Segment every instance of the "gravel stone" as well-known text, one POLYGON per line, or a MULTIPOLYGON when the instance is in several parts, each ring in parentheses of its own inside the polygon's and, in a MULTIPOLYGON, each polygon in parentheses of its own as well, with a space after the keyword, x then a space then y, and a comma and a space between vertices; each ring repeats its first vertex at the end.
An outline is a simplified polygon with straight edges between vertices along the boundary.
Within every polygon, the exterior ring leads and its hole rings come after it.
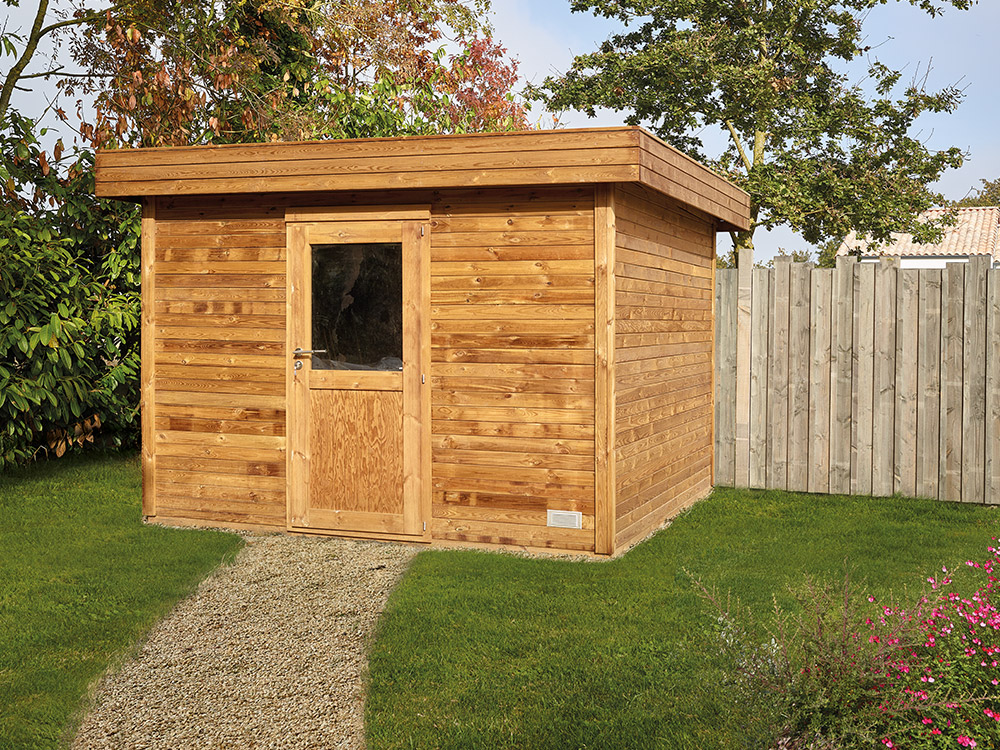
POLYGON ((364 748, 363 715, 368 640, 390 592, 417 551, 412 545, 279 535, 250 537, 232 565, 222 567, 150 631, 149 638, 134 657, 99 681, 92 710, 85 716, 72 748, 133 748, 141 750, 199 748, 364 748))

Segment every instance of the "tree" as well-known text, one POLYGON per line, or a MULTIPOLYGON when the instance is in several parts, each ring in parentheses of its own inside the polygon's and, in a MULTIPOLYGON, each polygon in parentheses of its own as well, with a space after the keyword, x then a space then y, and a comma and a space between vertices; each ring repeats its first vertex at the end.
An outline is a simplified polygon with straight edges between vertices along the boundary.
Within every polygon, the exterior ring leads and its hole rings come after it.
POLYGON ((974 192, 972 191, 964 198, 954 203, 955 206, 964 207, 979 207, 1000 206, 1000 178, 990 181, 985 179, 981 180, 982 187, 974 192))
MULTIPOLYGON (((210 4, 173 0, 114 0, 95 12, 79 7, 72 15, 50 18, 49 0, 37 0, 32 28, 21 36, 0 29, 0 51, 15 60, 0 89, 0 461, 0 469, 51 449, 57 456, 88 441, 123 446, 137 441, 139 342, 139 210, 133 205, 93 197, 93 151, 87 148, 66 149, 60 139, 48 153, 38 140, 47 132, 10 107, 11 92, 39 77, 57 77, 64 95, 93 94, 96 111, 78 127, 88 146, 172 145, 318 137, 387 136, 411 133, 519 127, 525 125, 524 109, 509 95, 517 70, 480 22, 477 8, 454 0, 400 0, 364 3, 359 0, 222 0, 210 4), (39 42, 55 34, 68 48, 75 70, 58 60, 37 70, 39 42), (458 53, 448 57, 439 45, 448 33, 458 40, 458 53)), ((68 124, 71 118, 58 106, 56 112, 68 124)))
MULTIPOLYGON (((928 187, 948 168, 960 166, 964 157, 957 147, 934 152, 910 133, 915 120, 925 112, 952 112, 960 102, 962 92, 953 86, 929 93, 925 78, 913 80, 893 99, 902 74, 875 61, 869 63, 867 88, 849 82, 844 65, 870 53, 861 29, 866 12, 887 0, 573 0, 573 11, 587 10, 625 23, 626 31, 611 36, 596 52, 576 57, 566 75, 548 79, 532 92, 552 109, 577 108, 593 115, 597 106, 629 111, 628 124, 647 124, 667 142, 706 162, 751 193, 751 230, 732 234, 735 248, 752 248, 755 228, 788 224, 813 245, 857 231, 879 242, 887 241, 891 232, 910 232, 925 242, 940 238, 940 227, 916 222, 918 213, 945 200, 928 187), (724 152, 708 157, 699 133, 706 128, 720 128, 728 139, 724 152)), ((906 0, 935 17, 944 4, 965 9, 977 0, 906 0)))
POLYGON ((88 137, 101 144, 152 145, 373 136, 525 127, 524 108, 509 94, 516 77, 516 66, 492 40, 478 13, 456 0, 424 0, 365 2, 358 0, 228 0, 218 3, 176 3, 159 0, 131 0, 117 3, 100 24, 91 24, 72 41, 73 57, 90 76, 62 82, 69 93, 81 90, 96 97, 96 116, 82 128, 88 137), (462 51, 448 58, 440 46, 447 34, 453 35, 462 51))

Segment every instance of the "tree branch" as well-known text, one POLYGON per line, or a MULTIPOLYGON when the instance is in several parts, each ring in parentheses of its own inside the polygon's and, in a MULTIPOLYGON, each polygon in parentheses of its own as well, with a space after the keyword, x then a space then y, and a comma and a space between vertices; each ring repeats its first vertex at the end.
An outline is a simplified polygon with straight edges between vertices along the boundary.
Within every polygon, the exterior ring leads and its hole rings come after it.
POLYGON ((4 118, 9 108, 11 96, 18 82, 25 79, 42 77, 48 74, 39 74, 23 75, 24 70, 34 55, 41 39, 48 34, 60 28, 84 24, 100 19, 103 14, 99 12, 54 23, 47 26, 43 26, 48 7, 48 0, 39 0, 37 11, 22 53, 5 78, 0 94, 0 121, 4 118))
POLYGON ((0 94, 0 121, 4 118, 7 112, 14 87, 37 48, 48 7, 48 0, 40 0, 35 18, 24 49, 21 55, 6 76, 0 94))
POLYGON ((726 120, 725 123, 727 127, 744 165, 748 173, 752 170, 753 166, 742 144, 734 126, 730 120, 726 120))
POLYGON ((54 23, 40 30, 39 37, 43 36, 57 29, 75 25, 79 25, 99 20, 105 15, 101 12, 97 12, 91 14, 54 23))
POLYGON ((98 73, 70 72, 62 72, 64 65, 49 71, 31 74, 22 75, 19 79, 21 81, 29 79, 42 78, 53 76, 65 77, 88 78, 106 78, 113 77, 112 74, 98 73))

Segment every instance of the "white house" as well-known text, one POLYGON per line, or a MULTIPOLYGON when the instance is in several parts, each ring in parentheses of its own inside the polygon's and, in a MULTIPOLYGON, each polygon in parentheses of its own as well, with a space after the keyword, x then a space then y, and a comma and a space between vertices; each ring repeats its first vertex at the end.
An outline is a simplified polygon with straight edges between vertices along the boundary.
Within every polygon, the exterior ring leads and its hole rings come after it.
MULTIPOLYGON (((991 257, 991 268, 1000 268, 1000 207, 963 207, 957 209, 956 223, 952 226, 944 228, 944 235, 941 241, 935 244, 914 244, 911 234, 893 233, 891 243, 870 251, 868 242, 851 232, 838 249, 838 255, 857 254, 860 249, 860 262, 875 262, 881 257, 900 257, 900 268, 943 268, 950 263, 966 263, 970 255, 986 255, 991 257)), ((933 208, 921 214, 922 221, 937 218, 954 209, 942 208, 933 208)))

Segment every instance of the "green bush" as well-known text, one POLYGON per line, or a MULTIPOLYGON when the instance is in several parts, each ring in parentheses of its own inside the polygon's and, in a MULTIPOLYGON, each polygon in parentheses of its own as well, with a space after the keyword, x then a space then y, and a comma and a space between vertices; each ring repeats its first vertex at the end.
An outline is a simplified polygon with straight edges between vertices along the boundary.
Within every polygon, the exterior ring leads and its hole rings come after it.
POLYGON ((41 451, 61 455, 91 442, 116 448, 137 443, 139 343, 139 217, 137 207, 93 198, 93 154, 85 152, 74 153, 61 170, 62 147, 58 145, 51 160, 40 148, 31 122, 12 113, 4 127, 0 147, 3 200, 0 206, 0 469, 29 460, 41 451))

